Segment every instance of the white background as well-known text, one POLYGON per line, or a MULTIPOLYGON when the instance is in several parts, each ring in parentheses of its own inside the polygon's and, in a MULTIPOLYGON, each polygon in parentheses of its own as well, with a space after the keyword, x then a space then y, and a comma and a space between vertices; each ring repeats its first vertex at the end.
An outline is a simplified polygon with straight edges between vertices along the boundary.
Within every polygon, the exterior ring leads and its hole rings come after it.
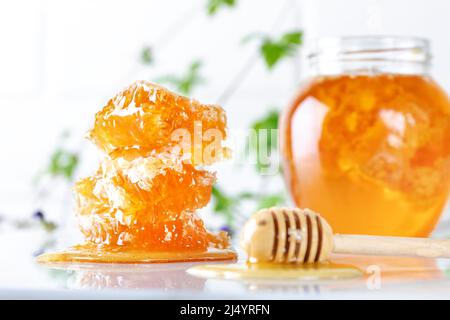
MULTIPOLYGON (((196 57, 204 60, 203 76, 209 81, 195 92, 194 96, 205 102, 215 102, 236 74, 254 53, 256 43, 241 44, 241 38, 252 32, 268 32, 274 35, 299 27, 303 28, 307 39, 329 35, 383 34, 424 36, 431 39, 434 58, 433 75, 446 90, 450 92, 450 0, 307 0, 301 1, 253 0, 239 1, 235 10, 223 9, 214 17, 206 16, 204 0, 187 1, 177 0, 71 0, 61 1, 27 0, 5 1, 0 1, 0 214, 16 216, 29 215, 34 205, 31 200, 33 176, 45 166, 61 132, 68 128, 76 138, 81 137, 93 121, 93 116, 113 94, 136 79, 153 79, 169 73, 180 74, 196 57), (154 45, 156 63, 155 67, 143 67, 138 60, 143 45, 154 45)), ((284 107, 292 97, 300 79, 307 71, 301 72, 299 57, 282 63, 274 72, 268 72, 260 61, 256 64, 233 97, 224 106, 228 113, 231 131, 246 128, 253 119, 262 114, 271 106, 284 107)), ((88 175, 95 165, 95 161, 85 161, 78 175, 88 175)), ((88 159, 95 154, 95 149, 86 143, 88 159)), ((237 184, 251 184, 251 179, 241 179, 237 184)), ((242 178, 227 174, 228 180, 242 178)))

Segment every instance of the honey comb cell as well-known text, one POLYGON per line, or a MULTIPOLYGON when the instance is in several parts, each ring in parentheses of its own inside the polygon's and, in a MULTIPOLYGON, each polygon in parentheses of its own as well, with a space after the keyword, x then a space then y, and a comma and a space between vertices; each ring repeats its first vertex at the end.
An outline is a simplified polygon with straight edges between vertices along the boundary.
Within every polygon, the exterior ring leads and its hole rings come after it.
POLYGON ((229 150, 221 146, 226 137, 226 116, 224 111, 219 105, 203 104, 193 99, 178 95, 158 85, 145 81, 138 81, 109 100, 105 107, 96 114, 94 126, 88 136, 99 148, 108 154, 117 156, 129 149, 134 149, 142 154, 154 151, 160 152, 177 146, 184 157, 188 157, 194 165, 210 164, 229 156, 229 150))

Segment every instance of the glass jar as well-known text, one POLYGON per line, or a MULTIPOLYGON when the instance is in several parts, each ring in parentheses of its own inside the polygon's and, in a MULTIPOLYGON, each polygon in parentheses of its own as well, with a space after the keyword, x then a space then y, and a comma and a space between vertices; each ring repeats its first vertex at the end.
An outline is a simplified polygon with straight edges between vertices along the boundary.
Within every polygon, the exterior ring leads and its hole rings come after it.
POLYGON ((371 234, 397 236, 427 236, 433 229, 439 218, 448 199, 450 187, 450 102, 448 96, 429 76, 430 55, 428 41, 423 39, 399 37, 347 37, 319 40, 308 59, 313 75, 307 83, 302 85, 294 101, 281 117, 281 152, 285 178, 296 206, 309 208, 323 215, 337 233, 371 234))

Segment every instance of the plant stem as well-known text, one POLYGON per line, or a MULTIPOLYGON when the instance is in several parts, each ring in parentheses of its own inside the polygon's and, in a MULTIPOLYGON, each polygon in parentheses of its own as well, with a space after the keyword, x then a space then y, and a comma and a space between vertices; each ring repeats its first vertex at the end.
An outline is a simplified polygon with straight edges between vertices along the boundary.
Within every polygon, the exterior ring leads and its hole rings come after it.
POLYGON ((173 22, 169 26, 164 32, 162 32, 155 42, 157 46, 158 50, 166 46, 172 41, 184 30, 186 30, 187 25, 191 22, 194 21, 198 13, 202 12, 197 4, 187 10, 181 15, 173 22))
MULTIPOLYGON (((231 80, 217 100, 218 105, 225 105, 233 95, 239 88, 250 72, 258 60, 259 50, 258 47, 242 67, 231 80)), ((291 0, 287 0, 280 11, 275 20, 271 28, 271 30, 277 29, 285 19, 284 18, 287 13, 290 12, 290 8, 291 0)))

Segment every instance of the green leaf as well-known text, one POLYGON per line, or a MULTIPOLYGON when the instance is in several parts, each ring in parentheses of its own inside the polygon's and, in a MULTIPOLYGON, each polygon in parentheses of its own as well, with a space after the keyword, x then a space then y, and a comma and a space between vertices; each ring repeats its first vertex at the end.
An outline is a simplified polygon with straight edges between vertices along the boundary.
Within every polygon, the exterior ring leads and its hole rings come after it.
POLYGON ((43 220, 42 222, 41 220, 41 224, 45 231, 50 232, 54 232, 52 231, 56 230, 57 226, 54 222, 48 221, 47 220, 43 220))
POLYGON ((151 65, 153 62, 154 60, 152 47, 147 46, 143 48, 141 52, 141 62, 146 65, 151 65))
POLYGON ((232 224, 233 220, 234 211, 236 203, 233 197, 229 196, 216 185, 212 189, 212 197, 214 204, 213 208, 216 213, 222 215, 225 219, 227 224, 230 225, 232 224))
POLYGON ((279 39, 272 39, 268 37, 265 38, 262 43, 260 49, 261 54, 268 68, 271 69, 281 60, 286 57, 292 56, 295 51, 302 43, 302 32, 296 31, 283 34, 279 39))
POLYGON ((285 43, 294 44, 298 45, 302 44, 302 32, 298 31, 294 31, 296 32, 291 32, 285 33, 282 37, 282 42, 285 43))
POLYGON ((263 117, 255 121, 251 126, 252 129, 256 131, 256 140, 254 144, 250 145, 249 151, 254 152, 256 160, 256 167, 258 171, 261 171, 271 165, 264 162, 262 158, 263 154, 267 152, 266 156, 270 156, 271 152, 277 149, 277 139, 272 136, 271 130, 275 130, 278 129, 279 114, 279 110, 271 110, 263 117), (263 141, 262 138, 265 134, 265 138, 263 141))
POLYGON ((252 123, 251 128, 255 130, 260 130, 264 129, 269 130, 274 129, 278 129, 279 115, 279 111, 274 109, 272 109, 264 116, 256 120, 252 123))
POLYGON ((33 225, 32 221, 24 220, 16 220, 18 221, 13 221, 13 224, 15 228, 20 229, 26 229, 32 227, 33 225))
POLYGON ((155 82, 167 83, 173 85, 178 92, 185 95, 190 95, 194 89, 196 87, 200 84, 204 82, 204 80, 200 75, 200 69, 202 65, 201 61, 197 60, 190 64, 186 73, 180 77, 172 75, 168 75, 160 78, 155 82))
POLYGON ((268 208, 272 207, 277 206, 284 203, 285 202, 285 198, 283 194, 272 194, 270 195, 266 195, 262 197, 258 203, 258 210, 264 208, 268 208))
POLYGON ((62 176, 68 179, 68 180, 72 180, 75 171, 78 165, 79 159, 77 154, 62 149, 58 149, 51 155, 50 163, 47 171, 52 175, 57 176, 62 176))
POLYGON ((223 7, 228 7, 230 8, 236 5, 236 0, 208 0, 207 6, 207 10, 209 15, 213 15, 217 13, 219 9, 223 7))
POLYGON ((265 34, 264 34, 260 32, 255 32, 248 34, 241 39, 240 42, 241 44, 245 44, 251 41, 251 40, 258 39, 264 39, 266 38, 265 34))
POLYGON ((243 192, 239 193, 236 197, 237 199, 242 200, 249 200, 253 199, 257 197, 257 195, 251 192, 243 192))

